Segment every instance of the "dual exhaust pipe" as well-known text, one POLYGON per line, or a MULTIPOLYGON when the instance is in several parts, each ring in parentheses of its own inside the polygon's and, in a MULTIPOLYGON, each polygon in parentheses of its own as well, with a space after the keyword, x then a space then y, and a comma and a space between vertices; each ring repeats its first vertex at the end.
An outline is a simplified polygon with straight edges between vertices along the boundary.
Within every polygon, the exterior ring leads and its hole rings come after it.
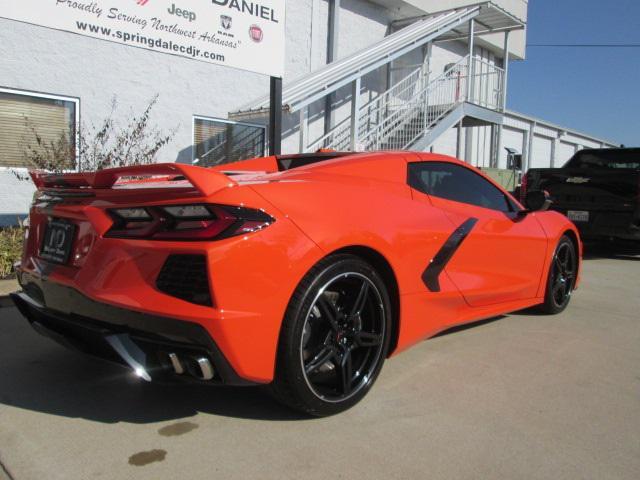
MULTIPOLYGON (((119 335, 111 335, 105 338, 111 346, 138 377, 150 382, 153 379, 149 372, 146 353, 135 343, 131 339, 128 335, 121 334, 119 335)), ((168 353, 168 357, 171 367, 176 375, 183 375, 187 374, 199 380, 208 381, 213 379, 215 375, 215 371, 210 361, 207 357, 201 355, 187 354, 168 353)))
POLYGON ((214 378, 215 372, 208 358, 204 357, 196 357, 188 356, 182 360, 178 356, 176 353, 169 353, 169 359, 176 375, 182 375, 187 373, 201 380, 207 381, 214 378))

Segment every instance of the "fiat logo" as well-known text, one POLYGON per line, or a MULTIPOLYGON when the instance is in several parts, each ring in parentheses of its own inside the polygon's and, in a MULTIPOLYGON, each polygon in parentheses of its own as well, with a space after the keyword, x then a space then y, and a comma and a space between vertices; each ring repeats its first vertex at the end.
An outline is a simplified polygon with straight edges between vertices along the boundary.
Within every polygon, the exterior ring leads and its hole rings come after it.
POLYGON ((252 40, 257 43, 260 43, 263 39, 263 32, 261 28, 257 25, 253 24, 249 29, 249 35, 252 40))

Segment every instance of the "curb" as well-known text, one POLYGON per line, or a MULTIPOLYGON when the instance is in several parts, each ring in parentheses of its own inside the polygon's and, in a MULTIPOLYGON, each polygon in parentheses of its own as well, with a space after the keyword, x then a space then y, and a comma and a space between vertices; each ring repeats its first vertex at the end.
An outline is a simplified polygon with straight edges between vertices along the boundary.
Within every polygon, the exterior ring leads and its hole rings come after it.
POLYGON ((10 298, 10 294, 22 290, 18 282, 15 278, 6 279, 0 280, 0 308, 13 307, 14 305, 10 298))
POLYGON ((10 298, 9 295, 0 295, 0 309, 3 308, 8 308, 13 307, 15 306, 13 302, 10 298))

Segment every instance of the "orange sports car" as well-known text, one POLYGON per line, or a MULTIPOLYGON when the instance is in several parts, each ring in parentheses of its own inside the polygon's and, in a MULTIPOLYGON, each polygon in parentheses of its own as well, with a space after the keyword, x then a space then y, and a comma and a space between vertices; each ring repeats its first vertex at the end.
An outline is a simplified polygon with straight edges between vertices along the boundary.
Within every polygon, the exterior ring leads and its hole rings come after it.
POLYGON ((292 407, 317 416, 342 412, 363 398, 373 385, 386 358, 450 327, 533 306, 548 314, 563 311, 578 283, 582 248, 577 230, 565 216, 545 209, 550 205, 544 192, 528 192, 526 208, 477 169, 448 156, 408 152, 350 153, 322 152, 315 154, 258 158, 208 169, 177 164, 160 164, 63 175, 32 174, 38 189, 32 205, 23 258, 17 274, 23 290, 12 298, 35 329, 72 348, 123 364, 144 380, 185 381, 224 385, 268 384, 277 399, 292 407))

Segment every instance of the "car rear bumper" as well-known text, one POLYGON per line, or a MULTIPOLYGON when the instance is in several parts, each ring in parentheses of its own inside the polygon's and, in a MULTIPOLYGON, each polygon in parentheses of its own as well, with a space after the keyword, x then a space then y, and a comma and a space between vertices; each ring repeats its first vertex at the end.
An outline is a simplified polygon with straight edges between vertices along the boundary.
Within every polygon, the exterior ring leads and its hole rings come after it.
POLYGON ((38 333, 49 337, 66 347, 131 368, 138 376, 148 381, 205 383, 213 385, 250 385, 255 384, 239 376, 204 327, 196 323, 138 312, 94 301, 73 288, 23 274, 21 281, 24 290, 11 296, 16 306, 38 333), (67 311, 63 312, 47 306, 47 298, 63 299, 67 311))
MULTIPOLYGON (((281 217, 267 228, 251 234, 214 241, 158 241, 104 237, 87 219, 95 214, 96 207, 86 207, 80 214, 66 205, 51 213, 52 217, 73 222, 77 228, 74 245, 68 262, 62 265, 43 259, 40 253, 48 221, 44 212, 32 213, 31 224, 27 231, 25 251, 18 272, 18 279, 27 295, 45 309, 44 313, 59 319, 78 318, 107 323, 107 331, 122 327, 120 317, 128 318, 124 327, 191 345, 192 337, 185 338, 183 325, 194 325, 207 336, 241 379, 261 384, 270 383, 273 379, 281 323, 291 295, 300 279, 324 253, 289 220, 281 217)), ((246 195, 245 191, 232 189, 218 201, 230 205, 240 203, 233 195, 246 195)), ((210 342, 204 342, 205 348, 213 352, 210 342)))

